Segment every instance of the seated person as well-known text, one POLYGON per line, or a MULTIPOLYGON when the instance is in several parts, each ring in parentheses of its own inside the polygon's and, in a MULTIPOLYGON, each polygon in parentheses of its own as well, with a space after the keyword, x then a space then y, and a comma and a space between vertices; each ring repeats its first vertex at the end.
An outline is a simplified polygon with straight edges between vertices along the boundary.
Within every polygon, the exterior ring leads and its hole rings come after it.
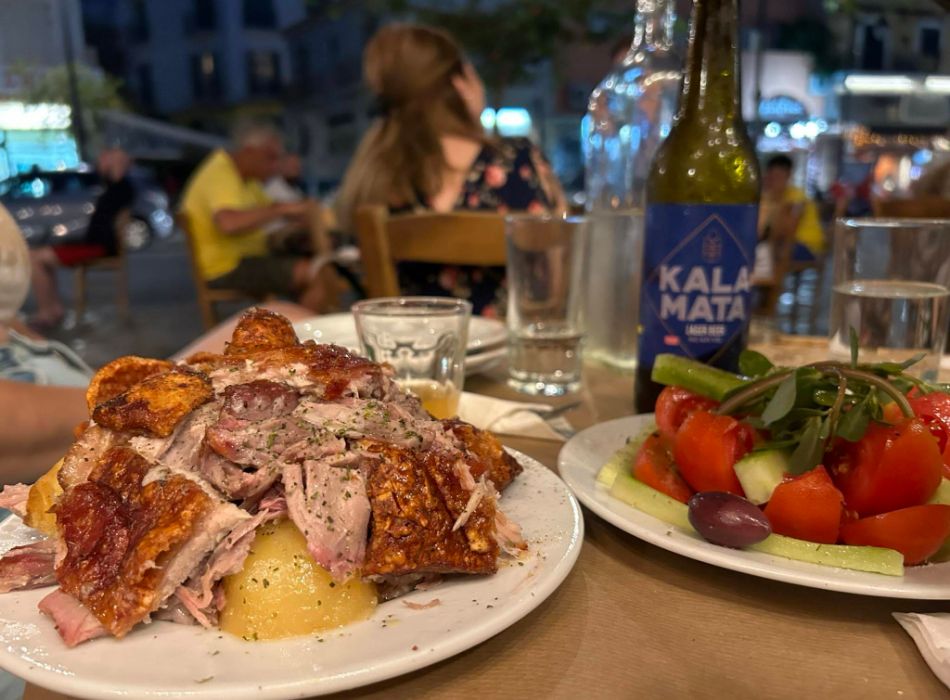
POLYGON ((330 302, 328 274, 333 270, 323 265, 330 250, 317 201, 306 199, 295 202, 274 203, 265 195, 261 184, 276 175, 283 155, 282 141, 276 130, 266 123, 244 122, 235 130, 232 151, 218 150, 209 155, 192 175, 182 197, 181 210, 187 217, 200 271, 210 287, 239 289, 256 298, 278 295, 297 299, 302 305, 320 312, 330 302), (315 261, 304 255, 271 253, 266 228, 273 223, 287 221, 310 232, 311 250, 319 256, 315 261))
POLYGON ((62 266, 68 267, 99 258, 115 256, 118 252, 118 237, 128 221, 135 194, 128 175, 130 160, 127 154, 118 149, 106 149, 101 152, 97 161, 97 168, 105 188, 96 201, 83 242, 40 247, 31 251, 33 289, 38 309, 30 322, 36 328, 53 328, 61 322, 64 316, 64 309, 56 285, 56 268, 62 266))
POLYGON ((813 262, 825 249, 825 238, 816 207, 803 190, 790 184, 793 162, 788 156, 780 154, 768 159, 764 175, 759 218, 760 239, 769 241, 777 249, 772 252, 777 257, 787 253, 794 262, 813 262))
MULTIPOLYGON (((414 211, 523 211, 539 214, 564 212, 567 205, 560 186, 541 152, 526 140, 497 139, 486 136, 479 118, 485 105, 484 88, 474 68, 466 62, 456 42, 443 31, 419 25, 396 24, 384 27, 369 41, 364 54, 364 77, 383 111, 363 139, 346 174, 336 205, 340 226, 350 231, 356 210, 363 205, 385 205, 393 212, 414 211)), ((496 268, 454 267, 415 263, 399 265, 400 286, 404 293, 463 297, 472 300, 476 314, 492 315, 504 310, 500 296, 505 270, 496 268)))

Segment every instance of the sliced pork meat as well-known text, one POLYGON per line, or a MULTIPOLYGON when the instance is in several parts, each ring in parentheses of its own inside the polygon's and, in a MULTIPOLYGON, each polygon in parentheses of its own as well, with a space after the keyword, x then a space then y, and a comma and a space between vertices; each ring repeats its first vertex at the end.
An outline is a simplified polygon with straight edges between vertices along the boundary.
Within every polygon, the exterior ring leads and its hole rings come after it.
POLYGON ((372 399, 346 398, 331 402, 314 400, 305 398, 295 412, 296 416, 322 429, 350 439, 369 438, 392 443, 404 447, 420 447, 427 446, 444 435, 441 424, 428 416, 424 419, 419 419, 403 406, 372 399))
POLYGON ((149 461, 166 467, 172 470, 196 471, 199 452, 207 427, 216 421, 220 412, 219 403, 209 403, 198 408, 179 424, 171 436, 164 438, 136 436, 129 440, 130 447, 149 461))
POLYGON ((251 421, 255 421, 287 415, 296 408, 299 398, 296 390, 284 383, 266 380, 256 380, 248 383, 229 386, 224 392, 222 411, 236 418, 251 421))
POLYGON ((164 621, 176 624, 190 625, 194 625, 198 624, 197 620, 176 595, 170 599, 165 607, 160 608, 151 615, 152 621, 164 621))
POLYGON ((93 424, 84 431, 66 453, 62 466, 57 476, 58 481, 65 491, 87 480, 89 474, 103 455, 113 447, 123 444, 128 441, 128 436, 93 424))
POLYGON ((274 485, 280 474, 278 465, 274 462, 263 468, 246 470, 221 456, 209 447, 205 446, 202 450, 198 462, 198 473, 213 486, 230 499, 252 499, 263 494, 274 485))
POLYGON ((372 522, 363 573, 373 580, 389 580, 409 574, 431 574, 454 573, 487 574, 497 571, 497 551, 474 551, 466 535, 454 528, 458 515, 454 516, 445 503, 438 486, 429 474, 421 455, 415 451, 402 449, 390 444, 378 443, 366 446, 382 457, 367 479, 367 489, 372 511, 372 522))
POLYGON ((55 570, 62 590, 76 598, 115 636, 121 637, 161 606, 227 534, 250 515, 216 496, 207 485, 180 474, 163 470, 153 475, 151 463, 130 449, 125 447, 112 449, 98 463, 87 481, 66 492, 57 507, 57 520, 67 552, 55 570))
POLYGON ((40 611, 52 618, 57 630, 67 646, 73 647, 85 641, 107 635, 108 631, 91 612, 82 605, 78 600, 59 589, 57 589, 39 601, 38 607, 40 611))
POLYGON ((345 578, 363 564, 368 534, 367 530, 371 510, 366 491, 365 477, 359 468, 358 461, 347 455, 338 455, 316 460, 305 460, 303 465, 291 464, 284 467, 283 478, 289 515, 307 540, 308 550, 315 561, 328 570, 338 581, 345 578))
MULTIPOLYGON (((64 491, 54 507, 59 537, 11 550, 0 561, 0 591, 58 582, 59 588, 39 603, 69 646, 107 633, 120 638, 138 624, 155 619, 214 626, 226 603, 221 579, 242 570, 261 523, 287 515, 305 536, 310 554, 339 581, 357 573, 378 583, 383 600, 437 581, 443 574, 493 574, 500 550, 517 554, 525 545, 519 530, 498 508, 499 493, 521 469, 491 435, 459 421, 437 421, 423 409, 420 400, 397 386, 391 369, 332 345, 297 342, 291 323, 269 312, 255 311, 243 316, 224 354, 203 353, 173 367, 136 358, 119 360, 97 376, 92 399, 95 419, 67 453, 58 477, 64 491)), ((19 484, 0 492, 0 505, 22 514, 30 488, 19 484)))
POLYGON ((31 486, 26 484, 19 483, 13 484, 5 485, 0 493, 0 508, 6 508, 22 519, 26 514, 27 502, 31 486))
POLYGON ((188 365, 208 373, 216 391, 221 392, 224 387, 263 379, 289 384, 328 401, 348 396, 381 398, 392 388, 392 370, 355 355, 338 345, 308 343, 246 355, 217 355, 202 353, 188 358, 188 365))
POLYGON ((280 460, 283 453, 294 445, 310 443, 320 437, 318 429, 304 421, 291 417, 272 418, 259 421, 247 421, 225 416, 207 429, 205 441, 209 448, 227 460, 245 466, 265 466, 280 460))
POLYGON ((215 584, 224 577, 241 571, 255 538, 257 528, 262 524, 281 517, 285 511, 285 504, 282 499, 272 499, 269 504, 274 508, 262 508, 254 516, 239 523, 217 546, 204 563, 190 579, 176 590, 176 596, 201 625, 208 626, 206 622, 214 618, 215 608, 215 584))
POLYGON ((0 559, 0 593, 16 590, 26 590, 56 584, 54 567, 56 552, 56 540, 47 539, 10 549, 0 559))

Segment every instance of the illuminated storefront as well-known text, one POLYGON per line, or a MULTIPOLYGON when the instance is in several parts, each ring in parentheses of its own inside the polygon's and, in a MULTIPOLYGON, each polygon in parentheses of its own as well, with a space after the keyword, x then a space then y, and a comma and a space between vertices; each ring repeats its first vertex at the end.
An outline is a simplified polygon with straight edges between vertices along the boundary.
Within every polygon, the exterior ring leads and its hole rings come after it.
POLYGON ((69 106, 60 104, 27 104, 16 101, 1 101, 0 106, 0 181, 18 172, 27 172, 35 167, 41 170, 59 170, 77 167, 80 163, 75 142, 70 131, 71 122, 69 106))

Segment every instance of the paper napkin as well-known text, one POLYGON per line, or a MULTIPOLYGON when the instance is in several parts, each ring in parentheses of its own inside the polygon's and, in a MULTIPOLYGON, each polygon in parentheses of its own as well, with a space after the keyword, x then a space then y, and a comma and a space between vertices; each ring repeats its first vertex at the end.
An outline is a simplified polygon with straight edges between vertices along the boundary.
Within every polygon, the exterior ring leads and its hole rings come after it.
POLYGON ((946 685, 950 688, 950 613, 921 614, 909 613, 892 613, 895 618, 912 638, 916 644, 921 654, 936 676, 946 685))
POLYGON ((565 435, 571 432, 571 426, 562 416, 548 422, 540 414, 554 410, 550 406, 534 403, 523 403, 499 399, 463 391, 459 406, 459 418, 479 428, 501 434, 556 441, 565 441, 565 435))

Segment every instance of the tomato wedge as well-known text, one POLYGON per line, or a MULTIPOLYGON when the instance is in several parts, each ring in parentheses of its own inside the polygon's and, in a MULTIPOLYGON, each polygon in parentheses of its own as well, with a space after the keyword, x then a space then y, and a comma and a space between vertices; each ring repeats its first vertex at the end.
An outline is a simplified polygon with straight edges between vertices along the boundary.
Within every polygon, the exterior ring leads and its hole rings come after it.
POLYGON ((754 433, 751 427, 729 416, 716 415, 704 410, 698 410, 687 417, 679 429, 673 443, 673 457, 684 479, 695 491, 724 491, 738 495, 745 495, 733 468, 734 464, 753 447, 754 433))
POLYGON ((940 444, 944 463, 944 476, 950 479, 950 436, 950 394, 942 392, 933 392, 928 394, 909 397, 910 403, 916 415, 925 422, 940 444))
POLYGON ((843 509, 843 497, 832 481, 824 467, 819 466, 801 475, 789 477, 776 487, 764 511, 775 533, 822 544, 834 544, 838 539, 843 509))
POLYGON ((950 505, 931 504, 904 508, 846 523, 841 526, 841 538, 846 544, 857 545, 868 545, 890 548, 901 552, 907 565, 922 563, 939 550, 950 534, 950 505))
POLYGON ((927 426, 920 418, 904 420, 896 425, 874 423, 869 426, 864 436, 856 443, 839 442, 827 458, 831 473, 845 500, 846 507, 865 517, 926 503, 940 484, 944 465, 937 442, 927 426))
POLYGON ((645 441, 638 452, 633 464, 632 473, 636 479, 676 500, 686 503, 694 493, 680 475, 673 460, 670 442, 663 436, 658 433, 652 433, 645 441))
POLYGON ((662 390, 657 399, 654 410, 656 423, 660 433, 671 441, 687 417, 698 410, 710 410, 718 404, 710 399, 700 396, 680 387, 668 386, 662 390))

